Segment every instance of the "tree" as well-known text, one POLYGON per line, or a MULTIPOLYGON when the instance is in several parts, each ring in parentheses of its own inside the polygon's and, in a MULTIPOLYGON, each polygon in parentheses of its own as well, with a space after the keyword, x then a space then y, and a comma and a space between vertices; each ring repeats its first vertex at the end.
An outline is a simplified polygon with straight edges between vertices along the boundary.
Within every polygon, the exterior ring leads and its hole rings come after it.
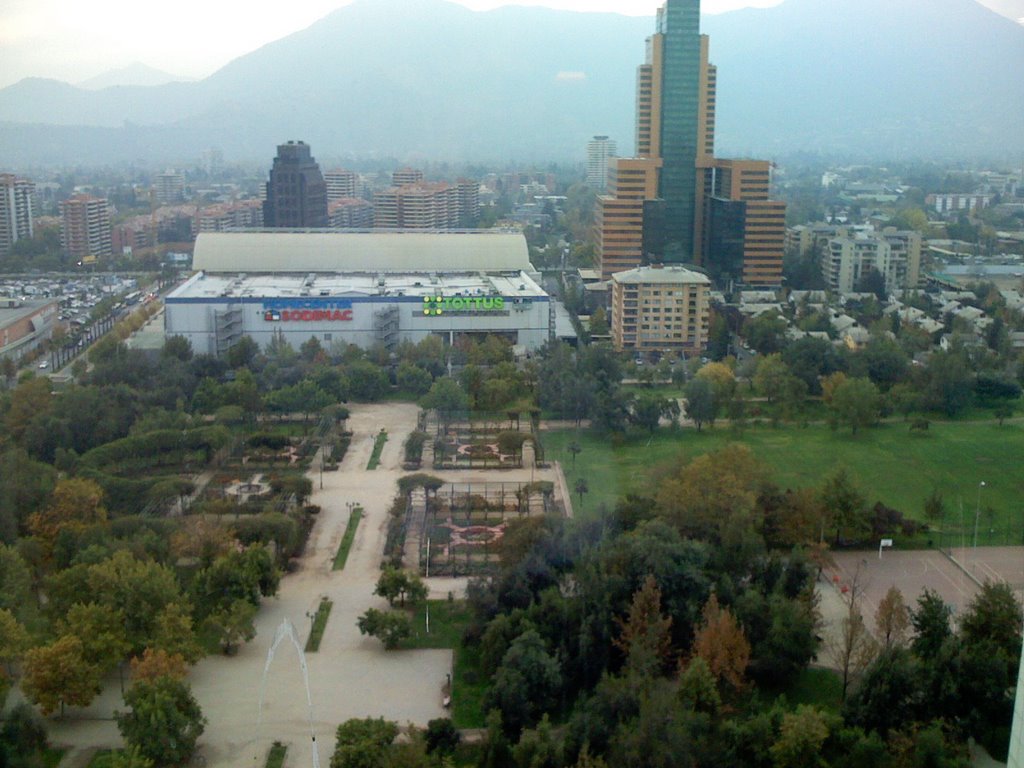
POLYGON ((175 335, 166 338, 161 353, 162 357, 166 359, 174 359, 183 362, 187 362, 191 360, 193 356, 193 351, 190 342, 187 337, 179 335, 175 335))
POLYGON ((87 706, 100 691, 100 670, 86 661, 82 642, 79 638, 65 635, 49 645, 32 649, 25 654, 22 688, 29 700, 37 704, 44 715, 48 715, 59 709, 63 716, 65 703, 75 706, 87 706))
POLYGON ((778 738, 771 747, 771 754, 774 766, 778 768, 816 768, 825 764, 821 756, 822 747, 830 734, 830 726, 826 715, 812 706, 806 705, 798 705, 795 711, 783 715, 778 738))
POLYGON ((789 369, 783 361, 780 354, 770 354, 759 359, 753 381, 755 387, 771 402, 782 394, 787 378, 790 374, 789 369))
POLYGON ((412 604, 420 603, 427 598, 427 589, 421 578, 417 574, 389 567, 384 569, 378 580, 374 593, 387 599, 389 604, 393 607, 397 601, 400 607, 405 607, 406 599, 412 604))
POLYGON ((870 665, 878 653, 877 644, 866 626, 860 607, 865 587, 859 565, 842 597, 846 610, 838 625, 825 642, 833 662, 840 673, 842 681, 842 698, 845 702, 850 683, 870 665))
POLYGON ((156 766, 171 766, 184 764, 193 754, 198 739, 205 729, 206 721, 188 686, 180 680, 165 676, 152 681, 137 680, 126 693, 125 702, 131 709, 127 712, 115 712, 115 721, 127 745, 136 749, 156 766))
POLYGON ((228 350, 227 357, 227 362, 230 368, 235 369, 244 368, 248 368, 259 353, 259 347, 255 341, 249 335, 244 335, 228 350))
POLYGON ((936 657, 944 643, 952 634, 950 626, 951 608, 946 604, 938 593, 927 587, 918 598, 916 610, 911 611, 911 622, 915 631, 912 647, 914 654, 919 658, 925 659, 936 657))
POLYGON ((590 317, 589 329, 591 336, 606 336, 609 332, 609 326, 605 310, 599 306, 593 312, 590 317))
POLYGON ((6 609, 0 609, 0 662, 8 666, 8 672, 10 676, 12 664, 21 659, 31 645, 31 639, 26 629, 18 621, 12 612, 6 609))
POLYGON ((834 415, 833 425, 841 421, 851 426, 854 435, 862 427, 871 426, 877 420, 880 410, 880 399, 877 387, 867 379, 846 379, 834 389, 829 407, 834 415))
POLYGON ((387 758, 400 731, 397 725, 382 718, 349 719, 338 726, 336 733, 336 746, 330 762, 330 768, 384 768, 388 763, 387 758))
POLYGON ((1022 619, 1024 620, 1021 604, 1010 585, 1003 581, 995 582, 986 580, 979 592, 968 605, 960 623, 960 629, 965 645, 970 646, 990 641, 1004 654, 1011 669, 1016 670, 1021 648, 1022 619))
POLYGON ((647 429, 652 433, 658 428, 661 418, 673 419, 678 417, 679 410, 678 403, 673 399, 663 397, 653 392, 646 391, 639 394, 634 400, 632 408, 632 418, 637 425, 647 429))
POLYGON ((58 630, 60 635, 69 635, 79 638, 82 644, 82 654, 87 664, 95 666, 101 673, 105 673, 117 665, 127 656, 130 646, 126 633, 124 615, 108 605, 90 604, 74 604, 65 616, 58 621, 58 630))
POLYGON ((712 385, 715 404, 720 406, 729 401, 735 393, 736 387, 735 374, 730 366, 721 362, 712 362, 702 366, 694 378, 706 380, 712 385))
POLYGON ((203 655, 203 650, 197 640, 192 618, 187 606, 179 602, 167 604, 157 615, 152 637, 150 641, 150 648, 173 655, 179 655, 189 664, 195 664, 203 655))
POLYGON ((888 650, 894 647, 903 647, 906 643, 911 625, 909 610, 899 589, 893 584, 879 603, 875 615, 876 632, 881 642, 883 650, 888 650))
POLYGON ((581 511, 583 507, 583 498, 585 494, 589 492, 589 486, 585 478, 577 478, 574 488, 574 492, 578 495, 581 511))
POLYGON ((761 355, 770 355, 781 351, 785 342, 786 320, 778 314, 773 312, 767 312, 747 321, 743 329, 743 333, 749 345, 761 355))
POLYGON ((686 413, 694 421, 700 433, 704 421, 713 423, 717 407, 715 399, 713 385, 707 378, 694 378, 685 387, 686 406, 686 413))
POLYGON ((248 600, 242 599, 236 599, 230 605, 220 608, 209 615, 204 622, 217 639, 224 655, 231 655, 236 652, 239 645, 252 639, 256 634, 254 622, 258 607, 248 600))
POLYGON ((735 692, 741 691, 745 684, 744 678, 751 653, 751 647, 742 629, 729 609, 720 607, 716 594, 712 594, 703 609, 703 621, 697 631, 692 649, 693 655, 702 658, 708 665, 711 672, 720 683, 726 684, 735 692))
POLYGON ((506 653, 494 678, 493 685, 487 696, 487 707, 497 707, 501 712, 505 729, 508 734, 517 734, 524 728, 534 726, 545 712, 550 712, 555 705, 562 683, 561 671, 558 663, 548 652, 542 639, 536 630, 528 629, 514 640, 506 653))
POLYGON ((821 490, 821 500, 827 516, 835 528, 834 544, 839 546, 845 534, 846 538, 856 538, 866 534, 870 529, 867 509, 866 500, 845 467, 840 466, 825 481, 821 490))
POLYGON ((478 764, 482 768, 515 768, 511 746, 505 732, 501 710, 494 708, 488 711, 486 722, 486 734, 483 745, 481 757, 478 764))
POLYGON ((76 478, 68 478, 58 482, 53 492, 50 503, 43 510, 32 515, 28 521, 29 530, 50 548, 60 532, 66 530, 79 533, 91 526, 101 524, 106 521, 107 512, 102 503, 104 492, 97 483, 91 480, 76 478))
POLYGON ((405 362, 401 362, 396 373, 396 383, 399 389, 418 397, 427 393, 431 388, 433 381, 430 373, 420 366, 405 362))
POLYGON ((187 666, 183 657, 178 654, 170 654, 163 650, 147 648, 141 657, 134 657, 130 662, 132 680, 137 681, 143 680, 149 682, 153 682, 162 677, 169 677, 173 679, 183 680, 187 673, 187 666))
POLYGON ((401 641, 410 636, 412 631, 411 621, 405 613, 397 612, 385 612, 371 607, 357 620, 357 625, 361 634, 375 637, 381 640, 387 650, 392 650, 397 648, 401 641))
POLYGON ((626 670, 640 680, 649 680, 662 674, 666 667, 671 649, 671 631, 672 619, 661 614, 661 592, 653 575, 647 574, 641 588, 634 592, 627 617, 615 619, 620 631, 613 643, 626 657, 626 670))
POLYGON ((149 645, 154 634, 157 618, 166 607, 180 599, 180 592, 176 578, 172 570, 153 561, 136 559, 128 550, 118 550, 111 558, 88 568, 85 574, 85 586, 100 604, 109 607, 123 616, 128 640, 133 653, 138 654, 149 645))
POLYGON ((923 509, 925 517, 930 521, 936 522, 942 521, 945 515, 945 504, 941 493, 936 487, 925 500, 923 509))
POLYGON ((374 402, 380 399, 386 394, 390 387, 387 375, 380 367, 366 360, 359 360, 351 363, 346 367, 346 374, 348 378, 352 397, 359 401, 374 402))
POLYGON ((435 754, 446 755, 452 753, 460 743, 462 737, 450 718, 437 718, 429 721, 425 732, 426 750, 428 754, 435 754))
POLYGON ((429 391, 420 401, 421 407, 427 410, 436 410, 443 413, 465 411, 468 406, 468 399, 465 393, 456 380, 449 377, 443 377, 434 381, 429 391))
POLYGON ((577 455, 582 451, 582 447, 580 445, 578 441, 574 440, 568 444, 567 449, 572 456, 572 468, 574 472, 575 467, 575 463, 577 455))

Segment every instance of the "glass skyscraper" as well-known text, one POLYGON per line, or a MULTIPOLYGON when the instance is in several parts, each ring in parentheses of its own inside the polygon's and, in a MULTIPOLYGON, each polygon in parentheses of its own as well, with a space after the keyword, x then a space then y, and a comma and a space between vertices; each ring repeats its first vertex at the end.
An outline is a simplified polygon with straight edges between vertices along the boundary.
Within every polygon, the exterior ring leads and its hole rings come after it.
POLYGON ((699 0, 668 0, 658 14, 658 33, 663 35, 660 134, 660 156, 663 162, 660 175, 659 195, 664 201, 665 211, 664 262, 692 262, 695 250, 694 238, 695 202, 697 187, 697 161, 699 136, 701 49, 699 0))

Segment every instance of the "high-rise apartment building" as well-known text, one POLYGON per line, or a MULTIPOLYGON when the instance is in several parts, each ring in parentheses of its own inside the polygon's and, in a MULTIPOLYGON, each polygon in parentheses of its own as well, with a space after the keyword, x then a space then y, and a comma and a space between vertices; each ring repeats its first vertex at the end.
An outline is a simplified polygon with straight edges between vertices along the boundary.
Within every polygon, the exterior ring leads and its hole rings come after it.
POLYGON ((170 204, 183 201, 185 194, 185 179, 184 174, 173 170, 169 170, 156 176, 154 186, 157 201, 162 204, 170 204))
POLYGON ((419 182, 376 192, 373 199, 374 227, 393 229, 451 229, 475 226, 479 213, 479 185, 466 179, 453 184, 442 182, 419 182))
POLYGON ((359 175, 353 171, 342 169, 335 169, 325 173, 324 177, 326 185, 328 203, 347 198, 358 198, 359 175))
POLYGON ((365 229, 372 228, 374 224, 374 209, 372 204, 362 198, 348 197, 328 202, 329 228, 334 229, 365 229))
POLYGON ((325 181, 308 145, 301 141, 290 141, 278 147, 266 188, 266 200, 264 204, 264 226, 274 228, 327 228, 327 191, 325 181))
POLYGON ((112 255, 112 233, 110 212, 107 200, 83 194, 71 197, 62 204, 61 242, 64 252, 73 260, 80 260, 92 257, 108 257, 112 255))
POLYGON ((229 231, 235 229, 260 228, 264 225, 263 216, 263 206, 259 200, 245 200, 232 203, 227 203, 211 206, 201 209, 197 212, 197 232, 216 232, 229 231))
POLYGON ((417 184, 423 181, 424 178, 421 170, 407 167, 393 171, 392 178, 392 185, 398 187, 417 184))
POLYGON ((919 278, 921 247, 920 234, 912 231, 898 231, 894 228, 887 228, 881 233, 866 231, 842 231, 829 241, 822 259, 822 274, 829 289, 845 293, 858 290, 860 282, 872 272, 882 276, 887 291, 916 288, 919 278))
POLYGON ((587 168, 586 183, 593 188, 600 190, 606 189, 608 177, 609 163, 610 159, 616 156, 617 148, 617 143, 607 136, 599 135, 592 138, 587 145, 587 168))
POLYGON ((34 183, 11 174, 0 174, 0 256, 8 256, 14 243, 22 239, 29 239, 33 236, 34 226, 34 183))

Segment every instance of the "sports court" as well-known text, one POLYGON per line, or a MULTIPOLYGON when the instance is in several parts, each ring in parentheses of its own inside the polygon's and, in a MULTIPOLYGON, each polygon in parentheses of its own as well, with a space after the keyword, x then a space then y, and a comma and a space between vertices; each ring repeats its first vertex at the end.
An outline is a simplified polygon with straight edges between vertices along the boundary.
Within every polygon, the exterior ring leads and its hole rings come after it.
POLYGON ((836 567, 829 577, 840 591, 849 590, 855 578, 863 593, 862 613, 871 625, 878 605, 890 587, 895 585, 901 591, 908 606, 914 607, 918 597, 925 589, 933 589, 952 607, 954 617, 960 613, 979 591, 980 584, 987 580, 1008 582, 1020 598, 1024 599, 1024 547, 966 547, 943 551, 935 550, 905 551, 884 550, 880 559, 878 552, 833 552, 836 567))

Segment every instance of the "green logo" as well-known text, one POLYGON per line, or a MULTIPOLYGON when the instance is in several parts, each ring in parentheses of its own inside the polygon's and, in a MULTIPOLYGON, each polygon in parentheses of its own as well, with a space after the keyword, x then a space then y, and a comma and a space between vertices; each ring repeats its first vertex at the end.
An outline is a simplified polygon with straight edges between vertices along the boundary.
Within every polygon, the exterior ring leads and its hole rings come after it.
POLYGON ((440 316, 447 311, 464 313, 469 312, 479 312, 500 311, 504 309, 504 298, 500 296, 456 296, 452 297, 438 296, 423 296, 423 316, 440 316))

